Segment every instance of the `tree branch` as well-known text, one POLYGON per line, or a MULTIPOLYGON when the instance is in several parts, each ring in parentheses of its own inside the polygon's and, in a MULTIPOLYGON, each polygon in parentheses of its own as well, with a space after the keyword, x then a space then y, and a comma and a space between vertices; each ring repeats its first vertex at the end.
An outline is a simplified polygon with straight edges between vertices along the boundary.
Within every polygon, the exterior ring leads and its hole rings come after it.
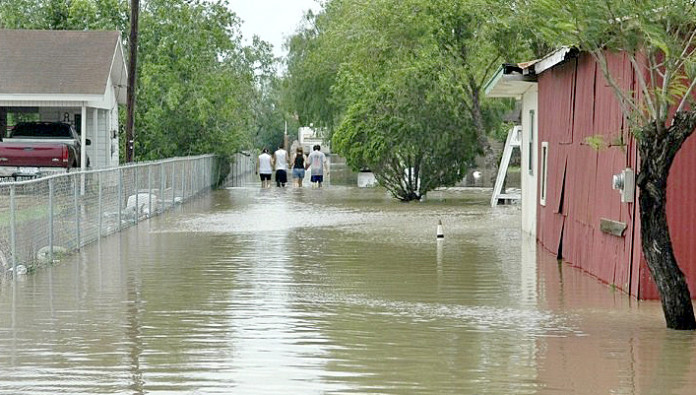
POLYGON ((634 55, 630 53, 629 57, 642 92, 643 92, 645 100, 647 101, 647 109, 650 113, 650 117, 657 119, 657 109, 652 99, 650 90, 641 71, 641 69, 634 55))
POLYGON ((608 69, 606 58, 601 51, 592 51, 590 52, 599 65, 606 80, 616 94, 625 117, 630 117, 632 111, 633 112, 640 114, 640 109, 637 105, 618 85, 608 69))
POLYGON ((676 112, 682 112, 688 100, 691 96, 691 93, 694 89, 696 85, 696 78, 694 78, 679 104, 677 108, 676 112))

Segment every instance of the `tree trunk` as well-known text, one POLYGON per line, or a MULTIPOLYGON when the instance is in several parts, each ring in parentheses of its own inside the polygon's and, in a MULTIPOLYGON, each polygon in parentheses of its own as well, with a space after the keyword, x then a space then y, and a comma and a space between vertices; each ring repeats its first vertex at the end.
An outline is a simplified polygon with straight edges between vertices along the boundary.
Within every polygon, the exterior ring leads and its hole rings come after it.
POLYGON ((674 254, 667 221, 666 206, 667 181, 670 168, 677 153, 683 143, 693 132, 696 125, 696 113, 678 113, 669 129, 661 131, 653 124, 643 129, 644 134, 639 144, 640 160, 640 172, 637 182, 640 189, 640 213, 642 249, 647 261, 648 266, 659 292, 667 327, 671 329, 686 330, 696 329, 696 321, 690 294, 685 277, 679 267, 674 254))
POLYGON ((481 109, 481 103, 480 90, 475 81, 473 76, 469 75, 469 87, 472 103, 471 107, 472 117, 476 130, 476 137, 484 159, 484 168, 490 178, 491 185, 495 185, 498 171, 498 164, 496 155, 488 139, 486 128, 485 126, 481 109))

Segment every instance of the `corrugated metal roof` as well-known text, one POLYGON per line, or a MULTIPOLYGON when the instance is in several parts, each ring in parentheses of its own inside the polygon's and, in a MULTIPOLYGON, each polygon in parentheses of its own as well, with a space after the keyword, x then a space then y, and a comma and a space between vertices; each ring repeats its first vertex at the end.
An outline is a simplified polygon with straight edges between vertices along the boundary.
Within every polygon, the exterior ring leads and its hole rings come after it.
POLYGON ((564 46, 540 59, 529 64, 524 68, 529 68, 533 65, 534 73, 538 75, 549 69, 565 62, 570 59, 577 57, 580 51, 575 47, 564 46))
POLYGON ((493 77, 488 81, 484 87, 484 92, 487 97, 519 97, 536 84, 536 77, 523 74, 524 68, 520 66, 522 64, 510 64, 508 63, 501 66, 493 77))
POLYGON ((121 57, 119 46, 120 34, 116 31, 69 31, 47 30, 0 30, 0 94, 104 94, 113 61, 115 56, 121 57))

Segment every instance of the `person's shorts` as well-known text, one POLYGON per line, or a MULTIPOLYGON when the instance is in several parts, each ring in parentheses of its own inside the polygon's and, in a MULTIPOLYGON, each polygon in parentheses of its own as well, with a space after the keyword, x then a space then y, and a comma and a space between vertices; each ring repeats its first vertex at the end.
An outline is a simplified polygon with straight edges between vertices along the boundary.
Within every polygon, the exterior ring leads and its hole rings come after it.
POLYGON ((266 181, 266 180, 270 181, 271 179, 271 174, 267 174, 261 173, 260 176, 261 181, 266 181))
POLYGON ((312 183, 317 182, 322 183, 323 181, 323 175, 312 175, 311 177, 311 181, 312 183))
POLYGON ((292 170, 292 174, 293 178, 299 179, 303 179, 305 176, 305 169, 299 168, 293 168, 292 170))
POLYGON ((287 172, 284 170, 276 170, 275 179, 276 182, 281 183, 287 183, 287 172))

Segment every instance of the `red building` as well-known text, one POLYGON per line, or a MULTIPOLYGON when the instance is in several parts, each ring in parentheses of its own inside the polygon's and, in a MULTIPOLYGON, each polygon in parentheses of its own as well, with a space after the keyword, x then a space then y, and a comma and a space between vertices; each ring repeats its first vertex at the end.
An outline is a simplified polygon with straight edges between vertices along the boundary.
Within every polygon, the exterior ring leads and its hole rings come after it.
MULTIPOLYGON (((658 295, 641 250, 640 223, 636 191, 631 189, 631 170, 635 171, 639 160, 636 145, 613 92, 604 78, 601 70, 591 56, 571 48, 565 48, 527 67, 525 72, 536 74, 538 86, 538 176, 537 237, 541 245, 567 262, 584 270, 601 280, 641 299, 657 299, 658 295), (622 173, 626 176, 627 188, 624 196, 613 187, 614 176, 622 173), (593 147, 593 142, 604 141, 601 148, 593 147)), ((668 181, 668 218, 675 254, 688 283, 692 295, 696 295, 696 243, 692 239, 696 225, 696 139, 692 136, 684 145, 675 159, 668 181)), ((627 90, 635 91, 635 75, 627 57, 619 54, 609 56, 609 66, 620 85, 627 90)))

